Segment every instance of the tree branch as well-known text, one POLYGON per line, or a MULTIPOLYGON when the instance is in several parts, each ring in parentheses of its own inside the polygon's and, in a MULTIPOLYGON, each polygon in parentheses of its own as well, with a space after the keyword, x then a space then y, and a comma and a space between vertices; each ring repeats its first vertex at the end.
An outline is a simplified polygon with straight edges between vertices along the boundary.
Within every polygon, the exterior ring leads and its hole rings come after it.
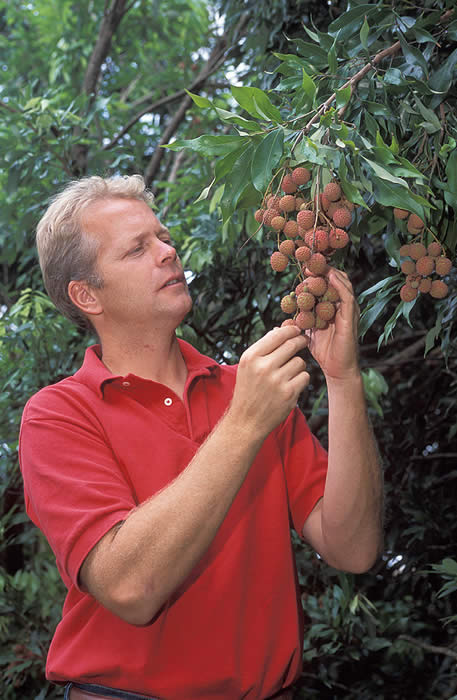
POLYGON ((445 655, 457 660, 457 652, 452 650, 447 647, 438 646, 429 644, 422 641, 417 640, 412 637, 408 635, 400 635, 398 639, 404 640, 424 650, 432 653, 445 655))
MULTIPOLYGON (((111 47, 113 37, 123 17, 131 6, 126 8, 127 0, 111 0, 110 6, 107 10, 107 1, 105 4, 105 9, 98 36, 88 63, 81 89, 81 92, 89 96, 87 108, 88 110, 95 100, 97 83, 98 83, 103 63, 106 59, 111 47)), ((80 144, 76 143, 73 149, 72 156, 72 166, 74 171, 78 176, 86 172, 88 147, 86 144, 80 144)), ((75 135, 79 136, 82 132, 78 126, 75 130, 75 135)))

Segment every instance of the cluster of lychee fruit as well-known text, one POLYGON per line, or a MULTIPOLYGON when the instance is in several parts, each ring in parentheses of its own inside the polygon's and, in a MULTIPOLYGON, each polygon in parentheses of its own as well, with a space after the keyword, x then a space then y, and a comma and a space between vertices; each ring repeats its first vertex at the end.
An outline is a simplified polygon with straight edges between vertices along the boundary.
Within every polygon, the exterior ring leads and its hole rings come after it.
POLYGON ((402 259, 401 270, 405 276, 405 281, 400 290, 400 296, 403 301, 408 302, 413 300, 421 293, 428 294, 436 299, 442 299, 448 295, 448 286, 442 278, 449 274, 452 268, 452 260, 446 256, 442 244, 435 240, 431 241, 427 246, 419 238, 423 239, 425 225, 418 215, 401 209, 394 209, 394 218, 407 221, 407 231, 415 236, 411 242, 402 245, 399 252, 402 259))
POLYGON ((339 183, 335 181, 327 183, 322 192, 310 195, 311 172, 308 168, 300 166, 289 170, 283 175, 277 193, 268 191, 263 199, 264 206, 255 212, 255 220, 277 234, 277 250, 271 254, 270 263, 273 271, 284 272, 290 265, 296 268, 295 288, 281 299, 280 305, 283 312, 290 316, 282 325, 296 325, 302 330, 325 328, 334 318, 339 297, 336 289, 329 284, 326 276, 329 261, 336 251, 347 246, 349 242, 347 230, 351 223, 354 205, 344 197, 339 183))

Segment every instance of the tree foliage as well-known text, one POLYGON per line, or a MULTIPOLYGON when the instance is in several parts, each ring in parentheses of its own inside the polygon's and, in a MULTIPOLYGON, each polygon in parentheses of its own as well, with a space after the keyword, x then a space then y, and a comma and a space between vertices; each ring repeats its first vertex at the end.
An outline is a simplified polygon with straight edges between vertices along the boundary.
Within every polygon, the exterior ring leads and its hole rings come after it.
MULTIPOLYGON (((353 577, 332 570, 296 540, 296 553, 307 624, 304 651, 305 667, 297 698, 452 698, 457 694, 455 597, 457 584, 455 554, 456 440, 456 271, 445 277, 451 293, 439 302, 421 294, 414 302, 400 302, 400 245, 410 238, 405 224, 393 218, 393 206, 418 214, 426 223, 424 241, 440 240, 454 261, 457 242, 457 14, 452 0, 427 0, 418 6, 406 0, 385 3, 260 0, 253 2, 186 0, 155 1, 33 0, 24 4, 0 0, 0 155, 0 305, 0 406, 2 433, 0 444, 0 619, 2 698, 58 698, 59 690, 44 685, 44 657, 54 627, 58 622, 63 592, 47 544, 25 519, 17 455, 18 427, 23 404, 35 390, 76 370, 89 340, 56 313, 43 292, 32 234, 48 198, 67 181, 82 175, 142 172, 155 193, 158 214, 169 225, 191 279, 195 310, 178 331, 201 350, 224 362, 236 362, 245 347, 283 319, 278 300, 291 284, 290 276, 272 273, 268 259, 277 242, 254 219, 254 213, 288 167, 305 163, 311 170, 310 197, 331 179, 340 180, 347 198, 357 205, 350 231, 352 243, 337 260, 351 278, 362 308, 360 357, 367 397, 385 468, 387 505, 385 554, 371 573, 353 577)), ((308 357, 312 383, 300 403, 313 430, 326 444, 327 399, 322 374, 308 357)))

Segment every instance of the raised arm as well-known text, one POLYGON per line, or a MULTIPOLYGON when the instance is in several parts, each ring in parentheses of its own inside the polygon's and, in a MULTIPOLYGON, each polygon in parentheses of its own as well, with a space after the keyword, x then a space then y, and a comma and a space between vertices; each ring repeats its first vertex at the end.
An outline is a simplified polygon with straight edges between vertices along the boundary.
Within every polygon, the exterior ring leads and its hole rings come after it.
POLYGON ((382 549, 383 491, 381 465, 375 440, 368 416, 361 373, 358 362, 357 343, 357 331, 359 312, 350 281, 345 273, 331 268, 328 279, 339 293, 341 299, 334 323, 326 329, 311 332, 310 350, 323 371, 327 383, 329 412, 328 430, 329 460, 328 472, 324 494, 305 523, 303 535, 331 566, 356 573, 370 569, 382 549))
POLYGON ((294 355, 308 343, 295 327, 274 329, 248 349, 241 358, 233 397, 229 408, 190 463, 172 483, 132 512, 121 525, 110 530, 98 543, 86 558, 80 572, 81 585, 106 607, 128 622, 139 625, 148 623, 190 573, 210 545, 266 436, 294 409, 298 397, 309 381, 303 360, 294 355))

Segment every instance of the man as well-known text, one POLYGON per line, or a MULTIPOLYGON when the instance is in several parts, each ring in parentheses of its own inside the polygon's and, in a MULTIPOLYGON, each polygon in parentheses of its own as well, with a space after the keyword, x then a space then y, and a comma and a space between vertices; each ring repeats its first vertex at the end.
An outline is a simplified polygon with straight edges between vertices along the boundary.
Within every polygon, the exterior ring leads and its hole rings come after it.
POLYGON ((53 201, 37 228, 37 244, 46 287, 55 304, 70 318, 92 324, 101 343, 87 350, 82 368, 73 376, 40 391, 26 405, 21 429, 20 454, 28 513, 50 541, 68 594, 48 655, 47 678, 67 685, 66 697, 75 700, 98 697, 142 697, 172 700, 292 698, 291 686, 300 673, 302 640, 301 613, 289 524, 332 566, 357 573, 372 566, 380 551, 382 487, 376 447, 367 418, 362 381, 357 359, 357 307, 347 275, 332 269, 328 276, 341 298, 334 325, 311 334, 310 349, 325 374, 329 400, 329 458, 310 432, 295 403, 309 381, 304 361, 296 354, 310 343, 294 326, 273 329, 243 353, 238 368, 219 365, 176 338, 175 331, 192 306, 183 270, 167 230, 154 214, 140 176, 104 180, 95 176, 72 183, 53 201))

